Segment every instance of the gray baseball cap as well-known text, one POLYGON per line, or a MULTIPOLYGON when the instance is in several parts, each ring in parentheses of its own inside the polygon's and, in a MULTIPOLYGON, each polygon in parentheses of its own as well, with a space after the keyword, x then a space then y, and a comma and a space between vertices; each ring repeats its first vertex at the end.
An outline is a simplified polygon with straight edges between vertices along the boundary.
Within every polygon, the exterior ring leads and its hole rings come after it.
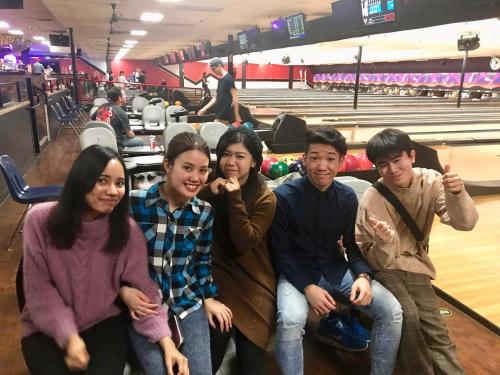
POLYGON ((221 58, 217 57, 215 57, 210 60, 209 64, 211 68, 216 68, 218 66, 224 66, 224 63, 221 58))

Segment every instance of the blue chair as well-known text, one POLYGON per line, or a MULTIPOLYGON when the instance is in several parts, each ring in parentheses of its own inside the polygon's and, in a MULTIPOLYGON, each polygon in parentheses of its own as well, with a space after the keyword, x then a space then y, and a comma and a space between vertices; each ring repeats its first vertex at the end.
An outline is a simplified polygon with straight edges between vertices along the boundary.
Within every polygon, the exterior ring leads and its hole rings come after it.
POLYGON ((74 116, 65 116, 59 111, 58 107, 53 105, 54 104, 50 104, 49 107, 51 109, 60 125, 59 129, 56 136, 56 140, 57 140, 62 130, 65 126, 69 126, 76 134, 78 138, 80 134, 75 123, 78 117, 74 116))
POLYGON ((32 205, 36 203, 55 200, 60 196, 63 186, 61 185, 46 186, 40 187, 31 187, 27 185, 15 164, 8 155, 2 155, 0 158, 0 168, 3 174, 11 196, 13 200, 19 203, 27 205, 8 244, 9 252, 16 235, 21 227, 27 212, 32 205))

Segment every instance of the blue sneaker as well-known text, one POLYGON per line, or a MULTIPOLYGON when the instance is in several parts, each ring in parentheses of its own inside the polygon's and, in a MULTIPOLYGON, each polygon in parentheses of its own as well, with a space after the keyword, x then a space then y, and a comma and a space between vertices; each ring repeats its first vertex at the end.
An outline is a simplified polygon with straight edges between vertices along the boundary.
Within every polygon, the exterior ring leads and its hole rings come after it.
POLYGON ((350 314, 340 314, 333 311, 328 314, 329 315, 321 320, 331 320, 335 323, 339 319, 343 321, 345 325, 347 325, 353 334, 361 338, 367 340, 365 341, 370 342, 371 335, 371 331, 362 326, 357 318, 350 314))
POLYGON ((354 334, 348 325, 346 324, 340 319, 334 316, 329 316, 329 317, 322 319, 317 329, 317 337, 321 342, 338 349, 350 352, 357 352, 366 350, 368 347, 368 342, 364 339, 354 334))

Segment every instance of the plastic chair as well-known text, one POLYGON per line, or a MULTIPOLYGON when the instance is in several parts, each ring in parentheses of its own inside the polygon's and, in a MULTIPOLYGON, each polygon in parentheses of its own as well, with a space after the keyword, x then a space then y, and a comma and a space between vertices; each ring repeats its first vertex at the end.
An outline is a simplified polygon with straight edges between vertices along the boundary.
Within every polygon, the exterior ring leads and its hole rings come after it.
POLYGON ((116 133, 114 128, 109 124, 106 122, 102 121, 98 121, 94 120, 95 121, 88 121, 85 125, 84 130, 92 128, 105 128, 112 132, 115 137, 116 137, 116 133))
POLYGON ((164 110, 165 110, 165 100, 162 98, 158 97, 154 97, 149 100, 149 104, 158 106, 164 110))
POLYGON ((90 127, 85 129, 79 137, 80 141, 81 149, 83 150, 88 147, 95 144, 103 146, 108 147, 118 152, 118 148, 115 134, 105 127, 101 125, 97 127, 90 127))
POLYGON ((0 158, 0 168, 3 174, 11 196, 13 200, 19 203, 27 205, 17 225, 15 230, 10 239, 8 245, 8 250, 10 251, 16 235, 20 229, 24 221, 27 212, 32 204, 48 201, 55 200, 60 196, 63 186, 57 185, 38 187, 31 187, 27 185, 15 164, 8 155, 2 155, 0 158))
POLYGON ((168 149, 168 145, 171 139, 176 135, 184 132, 197 133, 196 131, 190 124, 186 123, 173 123, 173 124, 166 127, 163 133, 164 143, 164 147, 165 153, 168 149))
POLYGON ((142 97, 135 97, 132 101, 132 109, 134 112, 139 111, 141 111, 142 112, 145 107, 149 105, 149 101, 146 99, 142 97))
POLYGON ((359 201, 361 198, 366 189, 373 185, 369 182, 352 176, 340 176, 335 178, 335 180, 344 184, 350 187, 354 190, 359 201))
POLYGON ((199 130, 200 136, 204 139, 211 150, 215 150, 218 142, 220 138, 228 129, 227 125, 217 122, 206 122, 208 123, 203 123, 199 130))
POLYGON ((155 105, 147 105, 143 110, 142 115, 142 119, 143 125, 145 130, 165 130, 165 110, 159 106, 155 105))
POLYGON ((98 107, 104 104, 108 103, 108 99, 106 98, 99 97, 95 99, 94 99, 93 103, 93 107, 98 107))
POLYGON ((184 111, 186 111, 184 107, 180 106, 173 105, 166 108, 166 119, 167 125, 173 124, 176 123, 187 123, 187 116, 180 116, 178 122, 176 122, 175 118, 171 117, 171 115, 177 112, 184 111))
POLYGON ((48 105, 54 114, 55 114, 56 118, 60 125, 60 127, 58 131, 56 136, 56 140, 57 140, 62 130, 65 126, 69 126, 75 132, 78 137, 79 133, 76 124, 75 126, 76 116, 66 116, 62 115, 58 108, 52 104, 48 105))

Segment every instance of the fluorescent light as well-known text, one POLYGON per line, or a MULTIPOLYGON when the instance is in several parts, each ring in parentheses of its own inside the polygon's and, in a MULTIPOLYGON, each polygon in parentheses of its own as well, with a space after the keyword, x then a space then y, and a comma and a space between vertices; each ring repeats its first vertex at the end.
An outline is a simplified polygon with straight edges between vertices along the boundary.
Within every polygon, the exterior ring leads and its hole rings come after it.
POLYGON ((130 49, 134 47, 134 45, 129 44, 125 44, 124 43, 123 48, 127 48, 130 49))
POLYGON ((121 60, 129 51, 131 49, 127 48, 121 48, 116 55, 115 54, 114 60, 117 61, 121 60))
POLYGON ((16 29, 12 29, 8 30, 9 34, 16 35, 23 35, 24 33, 23 31, 16 29))
POLYGON ((42 36, 34 36, 33 39, 38 41, 42 41, 46 39, 42 36))
POLYGON ((181 0, 156 0, 159 2, 168 2, 175 3, 183 1, 181 0))
POLYGON ((10 27, 8 23, 4 21, 0 21, 0 28, 8 28, 10 27))
POLYGON ((50 42, 46 40, 44 40, 40 42, 45 45, 50 46, 50 42))
POLYGON ((160 13, 145 12, 141 15, 140 19, 141 21, 146 22, 160 22, 164 17, 164 15, 160 13))
POLYGON ((143 36, 147 34, 147 31, 143 30, 133 30, 129 33, 132 35, 137 36, 143 36))
POLYGON ((125 40, 124 44, 128 44, 133 45, 137 44, 139 42, 136 40, 125 40))

